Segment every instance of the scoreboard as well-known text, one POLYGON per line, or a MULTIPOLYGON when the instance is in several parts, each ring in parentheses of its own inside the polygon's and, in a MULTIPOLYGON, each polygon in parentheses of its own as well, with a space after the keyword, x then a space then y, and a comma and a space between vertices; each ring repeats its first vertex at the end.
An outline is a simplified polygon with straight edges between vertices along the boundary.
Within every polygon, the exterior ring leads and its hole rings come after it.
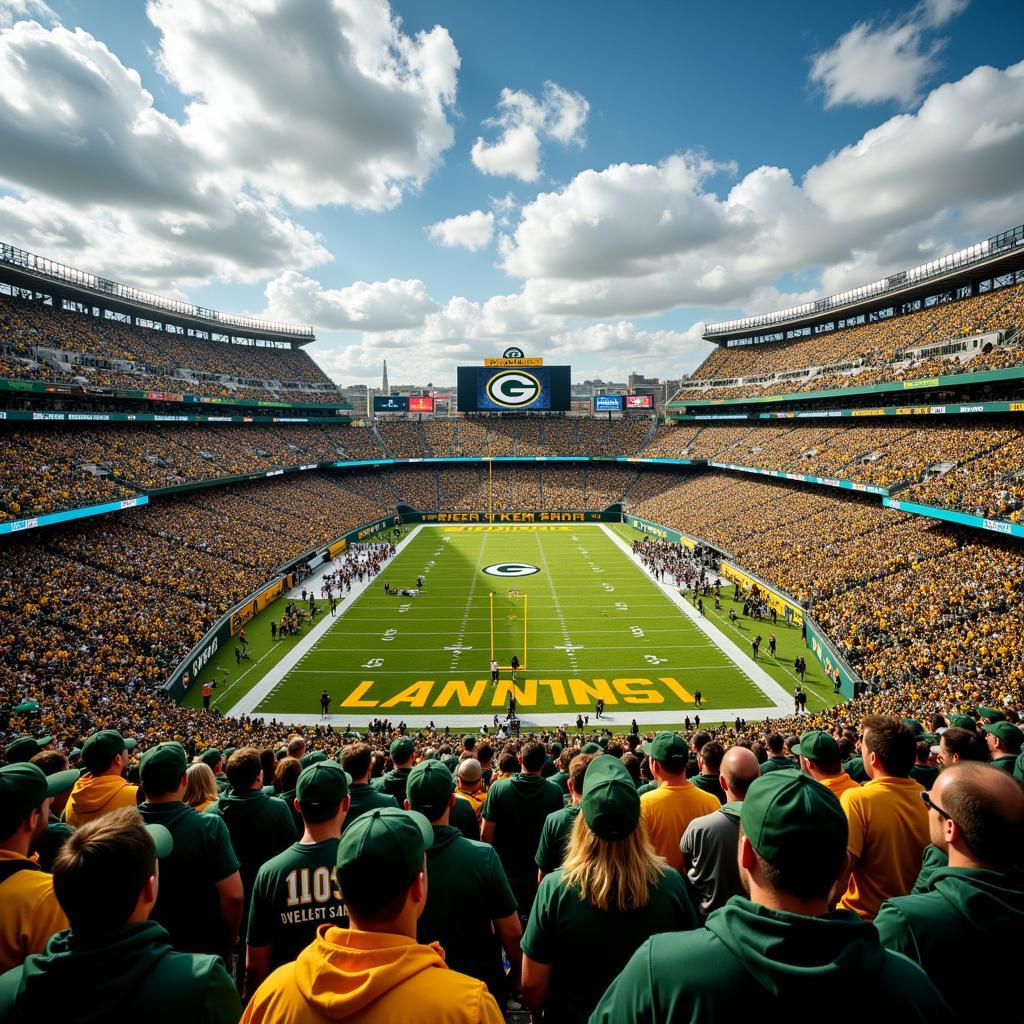
POLYGON ((571 407, 570 366, 506 366, 500 367, 458 366, 458 406, 460 411, 514 412, 519 411, 569 411, 571 407))

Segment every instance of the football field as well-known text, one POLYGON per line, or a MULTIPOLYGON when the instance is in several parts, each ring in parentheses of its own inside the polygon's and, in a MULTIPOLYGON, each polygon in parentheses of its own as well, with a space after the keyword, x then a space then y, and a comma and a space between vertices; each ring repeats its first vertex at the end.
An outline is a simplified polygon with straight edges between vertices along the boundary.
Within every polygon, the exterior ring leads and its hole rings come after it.
MULTIPOLYGON (((320 722, 319 699, 324 689, 331 697, 329 722, 337 727, 364 724, 375 716, 412 724, 490 724, 495 714, 502 717, 514 692, 523 724, 574 723, 579 712, 594 718, 595 702, 603 698, 609 726, 641 722, 678 722, 697 713, 706 721, 780 714, 792 706, 788 690, 669 587, 656 583, 635 561, 620 531, 602 526, 553 524, 521 526, 433 526, 417 528, 363 594, 341 602, 337 618, 320 617, 304 636, 280 641, 251 668, 241 666, 246 680, 217 698, 220 710, 304 724, 320 722), (385 580, 395 588, 415 588, 418 575, 426 581, 415 597, 384 593, 385 580), (495 686, 489 670, 492 651, 502 668, 495 686), (521 661, 514 684, 509 666, 513 654, 521 661), (694 705, 697 690, 704 694, 701 708, 694 705)), ((262 638, 263 627, 257 618, 250 631, 262 638)))

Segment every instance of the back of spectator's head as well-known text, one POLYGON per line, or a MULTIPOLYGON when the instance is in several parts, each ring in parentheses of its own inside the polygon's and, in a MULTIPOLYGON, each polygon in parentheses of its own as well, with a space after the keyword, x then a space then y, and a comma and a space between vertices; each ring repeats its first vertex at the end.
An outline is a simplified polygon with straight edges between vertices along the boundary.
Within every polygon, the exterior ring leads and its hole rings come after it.
POLYGON ((1024 792, 1012 776, 996 767, 975 762, 965 761, 952 766, 941 773, 929 796, 936 810, 929 814, 930 836, 933 843, 941 849, 947 850, 959 840, 966 848, 964 852, 980 865, 1000 870, 1009 870, 1019 863, 1024 839, 1024 792))
POLYGON ((476 744, 476 737, 471 734, 465 734, 462 739, 462 749, 465 751, 470 752, 474 751, 476 744))
POLYGON ((342 763, 344 768, 354 780, 360 780, 366 778, 370 773, 372 758, 372 751, 369 745, 363 742, 356 742, 345 746, 342 751, 342 763))
POLYGON ((477 746, 476 751, 477 758, 480 762, 482 767, 486 769, 490 764, 493 759, 494 753, 492 745, 488 742, 484 741, 477 746))
POLYGON ((719 773, 723 757, 725 753, 725 749, 721 743, 717 741, 712 740, 707 742, 700 748, 699 753, 705 773, 714 775, 719 773))
POLYGON ((519 759, 514 750, 510 748, 506 748, 499 753, 498 764, 498 768, 502 775, 509 775, 516 774, 520 766, 519 759))
POLYGON ((186 790, 184 796, 184 802, 194 807, 217 800, 219 796, 216 780, 213 770, 206 764, 202 762, 197 762, 188 766, 186 772, 186 790))
POLYGON ((689 760, 689 749, 684 739, 675 732, 661 732, 645 745, 650 758, 663 771, 673 775, 681 775, 685 773, 689 760))
POLYGON ((337 817, 342 806, 348 798, 351 778, 338 763, 330 760, 324 760, 311 764, 302 770, 295 784, 295 800, 304 821, 314 825, 328 822, 337 817))
POLYGON ((846 861, 848 834, 847 818, 838 800, 828 788, 796 770, 784 769, 761 776, 751 784, 740 809, 741 836, 740 859, 745 885, 749 886, 756 872, 758 884, 769 892, 791 895, 804 900, 823 900, 827 897, 846 861))
POLYGON ((546 756, 546 752, 543 744, 535 741, 529 741, 523 745, 520 760, 525 771, 531 773, 539 772, 542 768, 545 762, 546 756))
POLYGON ((73 833, 56 854, 52 868, 54 892, 71 925, 73 932, 80 937, 101 936, 125 924, 140 905, 152 907, 157 897, 156 862, 159 856, 168 856, 173 845, 169 832, 161 826, 146 826, 135 808, 122 808, 95 819, 73 833))
POLYGON ((569 767, 569 781, 572 785, 573 789, 576 794, 581 796, 583 792, 584 778, 587 768, 594 759, 596 755, 590 754, 579 754, 572 758, 569 767))
POLYGON ((982 736, 972 728, 949 727, 942 733, 939 740, 940 760, 945 766, 966 761, 988 762, 990 758, 988 747, 982 736))
POLYGON ((699 753, 705 744, 711 741, 712 737, 710 733, 703 730, 699 730, 691 737, 690 744, 690 749, 695 753, 699 753))
POLYGON ((796 754, 810 762, 813 767, 822 773, 829 776, 838 775, 841 770, 841 758, 839 745, 831 735, 822 730, 809 730, 801 736, 793 749, 796 754))
POLYGON ((641 759, 634 753, 627 751, 621 756, 621 760, 635 783, 640 780, 641 759))
POLYGON ((301 763, 299 759, 289 756, 276 763, 273 779, 275 793, 279 794, 293 791, 301 771, 301 763))
POLYGON ((243 747, 236 750, 227 763, 225 770, 230 786, 234 792, 238 793, 250 790, 261 776, 262 766, 260 751, 253 747, 243 747))
POLYGON ((735 746, 726 751, 722 758, 720 769, 720 775, 726 781, 729 791, 733 798, 743 800, 750 786, 760 775, 760 766, 756 757, 750 749, 740 746, 735 746))
POLYGON ((766 744, 768 752, 772 757, 784 755, 785 745, 784 737, 780 733, 772 732, 766 738, 766 744))
POLYGON ((759 740, 752 742, 751 749, 760 764, 763 764, 767 759, 768 754, 765 744, 759 740))
POLYGON ((287 750, 288 756, 299 759, 303 756, 306 751, 306 740, 301 736, 295 735, 290 737, 287 746, 287 750))
POLYGON ((896 717, 880 715, 874 715, 863 719, 862 726, 865 769, 869 771, 872 764, 882 773, 901 778, 907 778, 915 762, 917 740, 913 730, 896 717))
POLYGON ((482 780, 482 769, 479 761, 474 758, 465 758, 459 763, 457 771, 458 780, 460 784, 467 787, 479 784, 482 780))

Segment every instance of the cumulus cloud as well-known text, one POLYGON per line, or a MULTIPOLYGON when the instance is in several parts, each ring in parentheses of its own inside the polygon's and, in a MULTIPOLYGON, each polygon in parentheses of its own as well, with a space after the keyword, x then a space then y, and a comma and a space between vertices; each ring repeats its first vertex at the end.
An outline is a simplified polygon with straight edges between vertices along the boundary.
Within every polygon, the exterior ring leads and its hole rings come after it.
POLYGON ((261 316, 269 319, 310 323, 322 328, 335 330, 356 329, 368 332, 392 331, 421 325, 428 315, 439 309, 438 305, 429 295, 423 281, 394 279, 369 283, 360 281, 341 289, 324 289, 319 282, 290 270, 270 282, 265 289, 267 308, 261 316))
POLYGON ((569 91, 550 81, 545 83, 542 96, 538 99, 528 92, 503 89, 498 104, 499 114, 485 122, 486 126, 501 128, 501 134, 494 143, 478 137, 471 150, 471 158, 475 166, 484 174, 499 176, 513 176, 525 182, 534 182, 540 175, 540 152, 542 139, 552 139, 565 146, 574 145, 582 147, 585 143, 584 129, 589 112, 589 103, 582 94, 569 91))
POLYGON ((0 9, 0 181, 11 193, 0 207, 0 233, 12 242, 111 276, 131 278, 150 287, 171 289, 216 279, 252 282, 288 268, 304 269, 331 258, 318 237, 289 216, 283 205, 347 204, 370 209, 387 209, 426 179, 453 138, 446 114, 454 98, 459 57, 445 28, 406 36, 384 0, 253 0, 220 7, 195 0, 152 0, 146 11, 162 33, 157 60, 164 75, 192 99, 181 121, 158 111, 137 73, 88 32, 16 18, 47 13, 37 0, 3 0, 0 9))
POLYGON ((0 29, 9 27, 17 21, 30 18, 53 22, 59 20, 53 10, 42 0, 0 0, 0 29))
POLYGON ((903 17, 891 23, 878 24, 868 21, 857 23, 830 48, 813 56, 810 79, 824 90, 826 108, 844 104, 865 105, 894 100, 908 107, 919 98, 921 87, 937 70, 944 39, 929 38, 929 33, 958 15, 967 7, 969 0, 924 0, 903 17))
POLYGON ((624 317, 656 313, 685 306, 742 306, 785 273, 809 273, 827 288, 861 273, 882 276, 963 243, 963 231, 987 233, 1013 222, 1024 198, 1024 184, 1018 170, 1024 160, 1024 62, 1002 70, 984 66, 931 92, 916 114, 895 116, 809 170, 801 183, 786 168, 763 166, 748 172, 724 196, 710 190, 711 177, 725 168, 700 154, 678 154, 656 164, 623 164, 583 172, 558 191, 541 194, 523 207, 519 222, 500 247, 506 272, 522 279, 524 304, 536 312, 597 317, 624 317))
POLYGON ((489 246, 494 230, 494 213, 475 210, 467 214, 455 216, 431 225, 427 230, 430 237, 444 247, 463 247, 474 253, 489 246))

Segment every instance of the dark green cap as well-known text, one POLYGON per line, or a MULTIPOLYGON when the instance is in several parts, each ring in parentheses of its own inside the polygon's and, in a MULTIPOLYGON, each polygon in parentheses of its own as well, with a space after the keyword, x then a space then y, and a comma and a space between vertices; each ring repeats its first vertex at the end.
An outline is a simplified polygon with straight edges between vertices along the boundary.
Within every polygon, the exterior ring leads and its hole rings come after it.
POLYGON ((924 729, 921 723, 915 719, 911 718, 902 718, 902 723, 912 730, 916 736, 920 736, 924 733, 924 729))
POLYGON ((848 821, 839 801, 829 789, 804 774, 792 769, 782 769, 759 777, 752 783, 741 806, 740 819, 743 831, 758 854, 775 867, 825 883, 835 880, 844 862, 848 839, 848 821))
POLYGON ((326 752, 322 750, 314 750, 303 755, 300 759, 300 767, 306 768, 312 765, 328 760, 328 756, 326 752))
POLYGON ((561 743, 555 741, 550 744, 550 752, 552 757, 556 758, 562 753, 563 747, 561 743))
POLYGON ((348 794, 352 777, 336 762, 322 758, 302 769, 296 783, 295 796, 299 803, 340 804, 348 794))
POLYGON ((588 826, 598 837, 608 840, 621 840, 632 834, 636 829, 640 816, 640 798, 637 793, 635 784, 621 760, 613 756, 603 755, 595 758, 587 767, 584 777, 581 811, 588 826))
POLYGON ((595 742, 587 742, 580 750, 580 754, 600 754, 602 751, 600 746, 595 742))
POLYGON ((52 742, 52 736, 34 737, 26 734, 18 737, 7 746, 4 752, 4 759, 10 764, 28 761, 52 742))
POLYGON ((438 819, 448 807, 451 796, 455 789, 455 781, 451 772, 443 762, 436 760, 427 760, 419 763, 412 768, 406 782, 406 793, 410 808, 423 814, 432 822, 438 819))
POLYGON ((1006 721, 1005 714, 995 709, 986 707, 978 707, 977 712, 980 718, 987 719, 991 722, 1006 721))
POLYGON ((673 773, 677 774, 684 771, 688 762, 690 752, 685 740, 675 732, 660 732, 646 747, 646 751, 652 759, 673 773))
POLYGON ((373 908, 382 906, 409 887, 424 868, 424 854, 433 844, 433 827, 426 817, 416 811, 406 811, 396 808, 379 808, 362 814, 343 832, 337 855, 338 878, 343 893, 359 892, 362 905, 373 908))
POLYGON ((72 788, 79 777, 78 770, 65 770, 47 777, 37 765, 26 762, 18 762, 0 768, 0 822, 6 825, 14 825, 42 803, 44 799, 66 792, 72 788))
POLYGON ((206 764, 212 769, 216 769, 217 764, 223 760, 223 755, 220 749, 216 748, 209 748, 200 754, 200 761, 206 764))
POLYGON ((405 763, 413 754, 415 750, 414 742, 408 738, 399 738, 392 743, 390 749, 391 759, 397 763, 405 763))
POLYGON ((160 795, 176 790, 187 767, 187 757, 184 749, 178 742, 164 742, 146 751, 140 759, 140 776, 145 792, 160 795))
POLYGON ((1010 754, 1015 754, 1019 753, 1024 742, 1024 733, 1018 727, 1007 721, 998 721, 981 725, 982 730, 995 736, 999 739, 1006 752, 1010 754))
POLYGON ((963 728, 965 729, 976 730, 977 726, 976 720, 971 716, 960 714, 957 714, 948 716, 948 722, 950 727, 963 728))
POLYGON ((229 746, 224 748, 222 752, 222 758, 226 761, 234 754, 237 748, 233 746, 229 746))
POLYGON ((819 730, 809 730, 801 735, 799 742, 793 749, 794 753, 816 763, 835 763, 840 761, 841 757, 838 745, 834 738, 826 732, 819 730))
POLYGON ((136 746, 136 740, 125 738, 117 731, 112 729, 104 729, 94 733, 84 742, 82 750, 82 760, 87 770, 92 773, 102 772, 109 768, 113 758, 121 754, 126 750, 133 750, 136 746))

